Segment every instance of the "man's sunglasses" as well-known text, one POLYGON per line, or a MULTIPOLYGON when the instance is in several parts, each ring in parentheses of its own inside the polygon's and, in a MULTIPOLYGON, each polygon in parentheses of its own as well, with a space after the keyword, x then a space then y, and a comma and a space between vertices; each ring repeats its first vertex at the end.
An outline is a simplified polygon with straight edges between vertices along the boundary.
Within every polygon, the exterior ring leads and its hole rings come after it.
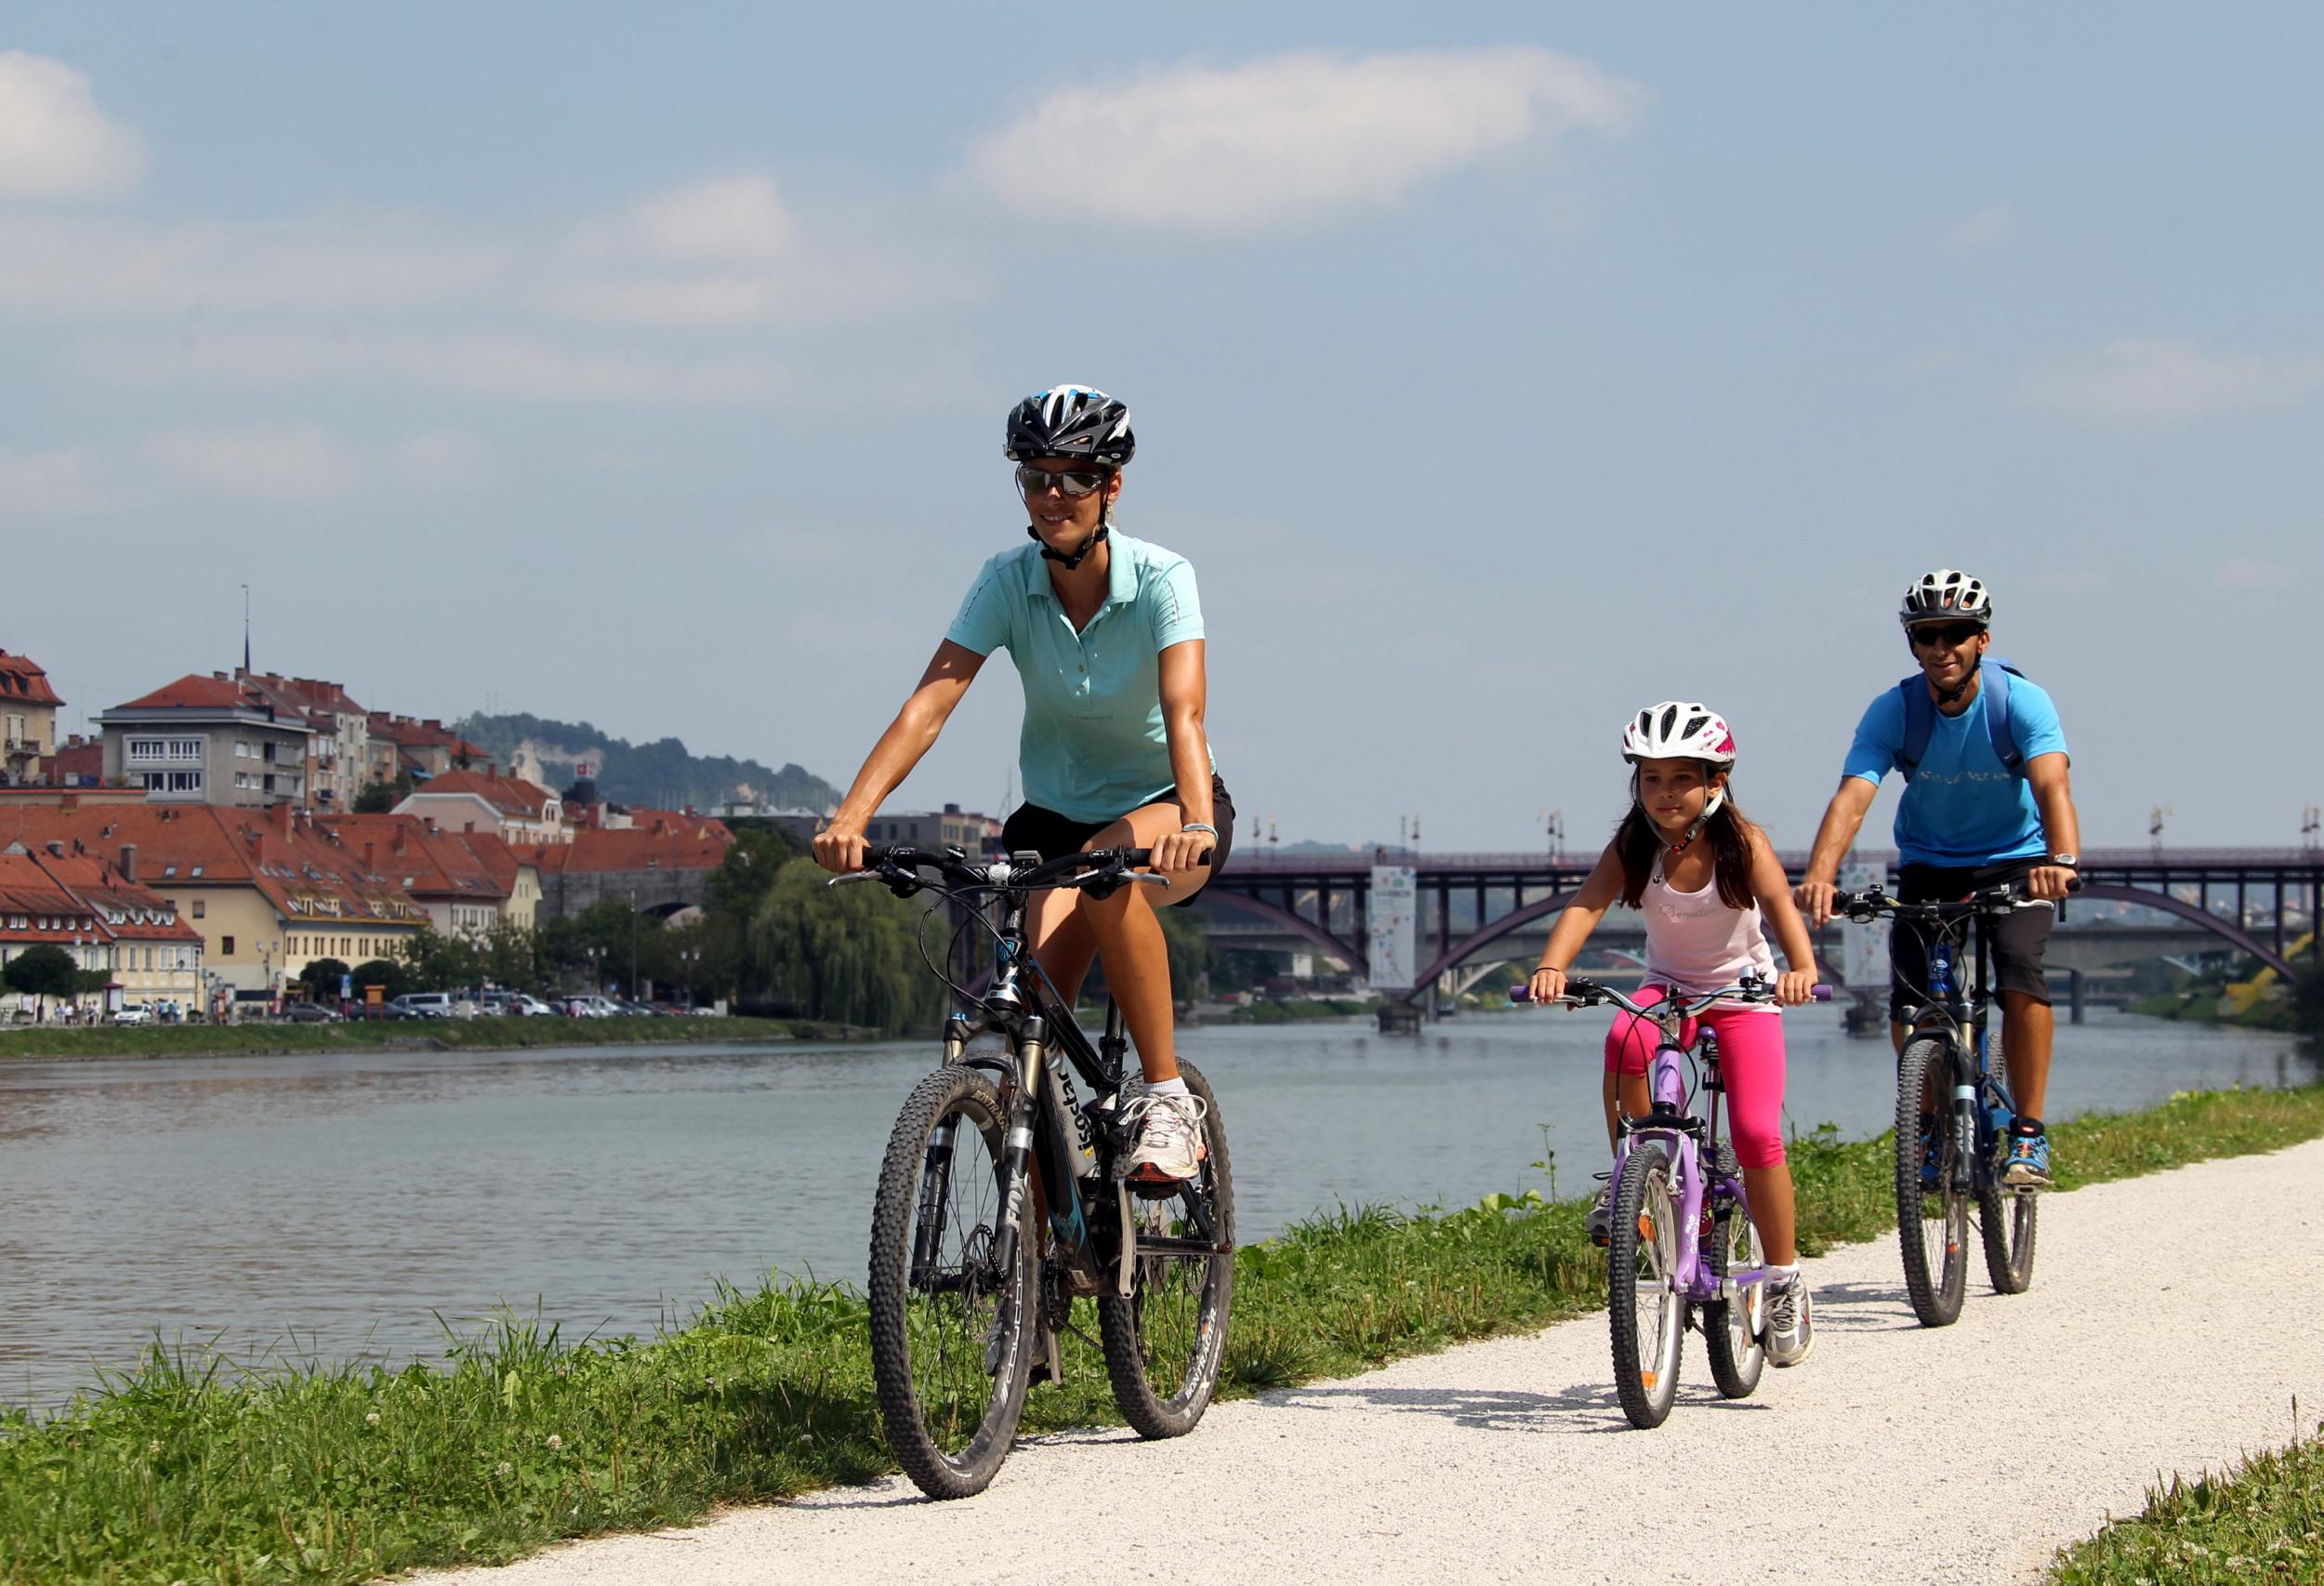
POLYGON ((1084 496, 1101 488, 1109 476, 1107 470, 1095 469, 1085 469, 1050 470, 1029 466, 1020 466, 1015 471, 1016 482, 1022 493, 1029 496, 1042 494, 1053 486, 1069 497, 1084 496))
POLYGON ((1961 623, 1942 626, 1929 625, 1915 626, 1909 629, 1911 642, 1917 647, 1938 647, 1949 649, 1960 646, 1986 629, 1975 624, 1961 623))

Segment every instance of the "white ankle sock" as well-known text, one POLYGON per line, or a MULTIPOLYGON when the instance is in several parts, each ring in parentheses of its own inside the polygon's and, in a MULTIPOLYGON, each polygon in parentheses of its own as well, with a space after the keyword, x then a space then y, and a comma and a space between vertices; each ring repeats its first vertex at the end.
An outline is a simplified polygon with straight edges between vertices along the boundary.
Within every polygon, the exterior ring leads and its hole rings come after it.
POLYGON ((1769 1264, 1763 1269, 1769 1282, 1780 1282, 1797 1275, 1800 1270, 1796 1262, 1789 1265, 1778 1265, 1769 1264))
POLYGON ((1190 1093, 1182 1077, 1174 1077, 1169 1079, 1158 1082, 1148 1082, 1145 1087, 1146 1094, 1153 1095, 1186 1096, 1190 1093))

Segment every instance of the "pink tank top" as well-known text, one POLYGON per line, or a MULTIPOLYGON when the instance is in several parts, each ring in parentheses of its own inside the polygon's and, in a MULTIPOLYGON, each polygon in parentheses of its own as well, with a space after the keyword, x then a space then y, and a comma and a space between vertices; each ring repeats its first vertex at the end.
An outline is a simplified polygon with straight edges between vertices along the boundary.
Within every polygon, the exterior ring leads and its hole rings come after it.
POLYGON ((1773 980, 1776 972, 1772 953, 1763 930, 1762 912, 1756 902, 1742 909, 1732 908, 1719 896, 1715 876, 1698 892, 1684 893, 1667 885, 1658 855, 1642 899, 1646 932, 1646 980, 1670 985, 1687 995, 1700 995, 1735 983, 1747 971, 1773 980))

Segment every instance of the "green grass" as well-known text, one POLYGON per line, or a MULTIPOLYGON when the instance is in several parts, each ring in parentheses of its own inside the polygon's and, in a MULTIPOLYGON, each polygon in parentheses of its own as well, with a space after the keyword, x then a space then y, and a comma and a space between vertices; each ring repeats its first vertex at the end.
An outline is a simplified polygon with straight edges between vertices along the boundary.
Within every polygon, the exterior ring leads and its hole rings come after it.
MULTIPOLYGON (((247 1371, 158 1351, 54 1416, 0 1415, 0 1581, 354 1581, 417 1565, 508 1560, 559 1538, 683 1523, 720 1502, 767 1500, 891 1469, 877 1429, 862 1300, 838 1288, 791 1283, 722 1292, 689 1325, 649 1341, 567 1341, 542 1326, 506 1320, 455 1343, 440 1362, 396 1370, 283 1362, 247 1371)), ((1223 1387, 1229 1396, 1355 1370, 1469 1339, 1530 1328, 1602 1304, 1604 1259, 1583 1240, 1581 1206, 1523 1190, 1450 1212, 1343 1208, 1242 1251, 1223 1387)), ((2053 1132, 2067 1184, 2130 1176, 2212 1156, 2265 1150, 2324 1134, 2324 1089, 2184 1095, 2145 1114, 2061 1125, 2053 1132)), ((1807 1249, 1878 1235, 1892 1225, 1887 1141, 1843 1143, 1828 1128, 1796 1139, 1791 1151, 1807 1249)), ((1068 1338, 1065 1383, 1035 1390, 1025 1418, 1031 1431, 1116 1421, 1095 1352, 1068 1338)))
POLYGON ((2060 1586, 2250 1586, 2252 1582, 2324 1580, 2324 1423, 2302 1437, 2294 1403, 2291 1443, 2283 1450, 2248 1456, 2234 1471, 2189 1482, 2177 1477, 2150 1488, 2148 1507, 2139 1516, 2113 1522, 2093 1538, 2060 1550, 2049 1579, 2060 1586))
POLYGON ((863 1033, 815 1022, 738 1018, 619 1018, 597 1019, 484 1017, 470 1020, 351 1021, 340 1024, 57 1027, 0 1030, 0 1059, 37 1060, 228 1055, 273 1055, 381 1050, 468 1051, 574 1046, 840 1038, 863 1033))

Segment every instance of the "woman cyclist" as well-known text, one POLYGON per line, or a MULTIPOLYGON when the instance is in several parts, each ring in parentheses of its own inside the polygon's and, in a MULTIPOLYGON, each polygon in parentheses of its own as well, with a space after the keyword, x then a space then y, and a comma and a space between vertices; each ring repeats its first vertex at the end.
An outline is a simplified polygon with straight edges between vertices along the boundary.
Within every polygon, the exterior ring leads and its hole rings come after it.
MULTIPOLYGON (((1625 728, 1621 755, 1631 766, 1632 805, 1576 898, 1558 917, 1529 987, 1536 1003, 1551 1003, 1565 994, 1569 967, 1609 906, 1617 900, 1645 914, 1646 971, 1637 1002, 1650 1006, 1669 995, 1703 996, 1750 973, 1773 980, 1777 1002, 1793 1006, 1808 999, 1817 977, 1809 935, 1792 902, 1789 882, 1763 831, 1743 816, 1727 793, 1736 747, 1725 721, 1699 704, 1665 701, 1639 712, 1625 728), (1777 976, 1763 925, 1771 923, 1791 968, 1777 976)), ((1811 1302, 1797 1264, 1794 1196, 1780 1130, 1786 1055, 1777 1011, 1765 1004, 1729 1004, 1699 1015, 1718 1035, 1735 1146, 1767 1266, 1767 1353, 1777 1367, 1802 1362, 1813 1345, 1811 1302)), ((1610 1144, 1617 1140, 1617 1118, 1643 1117, 1651 1107, 1645 1073, 1660 1035, 1655 1025, 1624 1011, 1618 1013, 1604 1043, 1604 1109, 1610 1144)), ((1606 1242, 1607 1197, 1603 1191, 1589 1216, 1592 1241, 1606 1242)), ((1695 1038, 1692 1020, 1682 1038, 1695 1038)))
MULTIPOLYGON (((1023 399, 1008 416, 1005 451, 1028 513, 1031 544, 987 560, 918 685, 871 752, 813 850, 824 867, 839 873, 863 867, 867 821, 931 747, 986 658, 997 647, 1010 650, 1026 699, 1020 750, 1025 801, 1004 824, 1003 846, 1052 858, 1079 850, 1122 846, 1150 847, 1154 869, 1169 880, 1167 902, 1190 902, 1228 857, 1234 806, 1215 770, 1205 731, 1205 641, 1194 571, 1182 556, 1113 530, 1112 516, 1135 444, 1126 406, 1093 388, 1063 384, 1023 399)), ((1129 1163, 1133 1175, 1160 1182, 1192 1177, 1204 1156, 1199 1104, 1180 1077, 1173 1043, 1172 998, 1166 944, 1151 887, 1130 886, 1100 900, 1065 889, 1038 892, 1030 924, 1036 958, 1070 1006, 1097 957, 1141 1061, 1146 1087, 1124 1116, 1137 1116, 1141 1133, 1129 1163)))

